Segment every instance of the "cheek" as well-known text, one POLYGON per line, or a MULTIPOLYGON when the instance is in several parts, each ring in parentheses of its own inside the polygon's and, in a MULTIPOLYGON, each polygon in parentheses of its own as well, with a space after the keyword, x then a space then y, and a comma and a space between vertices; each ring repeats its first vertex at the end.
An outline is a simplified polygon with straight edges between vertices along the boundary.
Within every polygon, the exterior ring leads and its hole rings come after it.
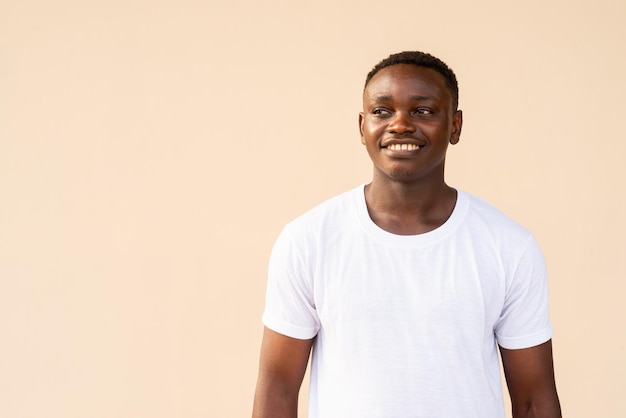
POLYGON ((384 127, 379 124, 369 122, 365 121, 361 126, 361 138, 367 138, 367 142, 375 141, 381 134, 384 130, 384 127))

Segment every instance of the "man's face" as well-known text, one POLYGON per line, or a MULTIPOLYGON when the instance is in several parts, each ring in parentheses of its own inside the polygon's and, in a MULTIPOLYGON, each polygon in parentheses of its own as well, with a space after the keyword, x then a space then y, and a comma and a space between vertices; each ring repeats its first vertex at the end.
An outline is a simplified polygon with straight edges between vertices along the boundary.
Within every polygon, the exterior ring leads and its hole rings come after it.
POLYGON ((364 92, 363 103, 363 111, 359 116, 361 140, 366 147, 375 168, 375 176, 382 176, 386 179, 405 182, 416 181, 443 181, 443 170, 448 143, 454 144, 458 142, 462 124, 462 113, 452 109, 452 96, 443 76, 433 69, 405 64, 399 64, 382 69, 371 79, 364 92))

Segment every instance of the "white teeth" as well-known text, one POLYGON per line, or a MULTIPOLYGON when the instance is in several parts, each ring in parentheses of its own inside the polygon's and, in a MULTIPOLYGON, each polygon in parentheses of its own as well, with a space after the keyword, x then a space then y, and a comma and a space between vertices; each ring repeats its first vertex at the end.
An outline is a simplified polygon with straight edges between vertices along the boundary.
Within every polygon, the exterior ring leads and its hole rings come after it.
POLYGON ((387 146, 387 149, 394 151, 411 151, 416 150, 420 147, 419 146, 415 144, 391 144, 387 146))

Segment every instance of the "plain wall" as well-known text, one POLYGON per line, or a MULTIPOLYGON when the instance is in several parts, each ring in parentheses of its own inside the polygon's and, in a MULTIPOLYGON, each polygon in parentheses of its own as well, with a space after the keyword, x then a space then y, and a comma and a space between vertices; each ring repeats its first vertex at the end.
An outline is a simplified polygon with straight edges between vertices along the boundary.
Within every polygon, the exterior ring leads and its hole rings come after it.
POLYGON ((285 223, 321 201, 371 179, 370 161, 358 138, 357 119, 364 76, 375 63, 391 53, 413 48, 430 52, 445 60, 457 73, 465 122, 460 143, 448 151, 448 183, 487 199, 534 232, 544 250, 549 269, 557 383, 566 417, 626 417, 626 355, 624 237, 626 230, 624 194, 626 137, 623 131, 626 89, 626 1, 525 1, 376 2, 360 0, 274 1, 0 0, 0 416, 9 418, 194 417, 249 417, 256 378, 267 262, 272 243, 285 223))

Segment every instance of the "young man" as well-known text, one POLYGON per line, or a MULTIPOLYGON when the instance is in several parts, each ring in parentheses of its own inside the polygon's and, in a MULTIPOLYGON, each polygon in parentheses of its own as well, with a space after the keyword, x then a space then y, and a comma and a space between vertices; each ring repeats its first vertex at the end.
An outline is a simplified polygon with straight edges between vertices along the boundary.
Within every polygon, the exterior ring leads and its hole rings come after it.
POLYGON ((554 418, 562 416, 554 380, 551 344, 552 330, 547 311, 547 287, 543 257, 532 235, 481 199, 447 185, 444 180, 444 164, 448 144, 459 142, 463 114, 458 108, 458 88, 455 75, 441 60, 422 52, 402 52, 380 62, 367 76, 359 122, 361 138, 374 165, 372 182, 327 201, 287 225, 276 242, 270 262, 259 375, 253 411, 253 418, 296 418, 298 394, 310 354, 313 347, 308 418, 503 418, 504 413, 497 348, 501 354, 515 418, 533 417, 554 418))

